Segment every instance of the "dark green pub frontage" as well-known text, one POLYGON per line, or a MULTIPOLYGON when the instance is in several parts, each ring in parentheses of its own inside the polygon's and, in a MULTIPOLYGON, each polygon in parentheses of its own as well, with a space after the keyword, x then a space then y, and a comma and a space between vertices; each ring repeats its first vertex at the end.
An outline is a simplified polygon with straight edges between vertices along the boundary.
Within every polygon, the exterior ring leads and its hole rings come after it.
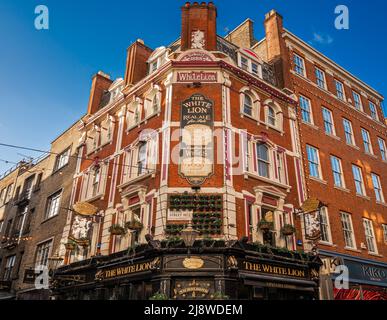
POLYGON ((51 287, 53 299, 64 300, 125 300, 170 299, 182 300, 186 299, 211 300, 221 299, 258 300, 314 300, 319 298, 319 271, 322 261, 315 255, 290 251, 242 241, 226 241, 199 240, 188 250, 182 241, 151 241, 134 249, 106 256, 101 256, 64 266, 56 270, 52 276, 51 287))

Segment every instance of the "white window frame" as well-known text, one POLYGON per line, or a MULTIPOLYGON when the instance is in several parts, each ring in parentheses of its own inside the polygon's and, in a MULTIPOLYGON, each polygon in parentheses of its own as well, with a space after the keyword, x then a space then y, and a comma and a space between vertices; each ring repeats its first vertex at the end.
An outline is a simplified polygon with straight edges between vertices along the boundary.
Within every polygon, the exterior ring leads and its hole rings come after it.
POLYGON ((360 195, 361 196, 366 196, 366 192, 365 188, 364 179, 363 175, 362 170, 359 166, 352 164, 352 170, 354 181, 356 194, 360 195), (357 182, 360 183, 361 193, 358 192, 357 183, 357 182), (360 180, 357 180, 356 176, 355 171, 358 173, 360 180))
POLYGON ((269 179, 272 177, 271 170, 272 169, 271 162, 271 149, 269 145, 265 143, 259 142, 257 144, 256 142, 256 147, 257 167, 257 172, 259 176, 265 178, 269 179), (261 158, 259 156, 258 149, 261 145, 266 147, 267 153, 267 159, 261 158), (266 165, 267 171, 267 176, 261 174, 260 169, 260 163, 264 163, 262 164, 266 165))
POLYGON ((346 101, 346 98, 344 84, 340 81, 336 79, 335 79, 336 97, 341 100, 344 101, 346 101))
POLYGON ((347 144, 352 146, 356 146, 356 144, 353 130, 352 123, 351 121, 345 118, 343 118, 343 126, 344 130, 345 140, 347 144), (348 124, 350 131, 351 132, 347 132, 346 127, 346 123, 348 124), (352 141, 348 142, 348 138, 347 133, 350 134, 351 140, 352 141))
POLYGON ((357 248, 352 219, 352 215, 346 212, 340 212, 340 218, 342 226, 345 248, 352 249, 356 250, 357 248), (352 242, 352 246, 351 247, 347 241, 347 239, 351 241, 352 242))
POLYGON ((56 159, 55 165, 55 169, 54 171, 60 170, 61 169, 68 164, 70 157, 70 152, 71 148, 69 146, 68 148, 59 154, 56 159))
POLYGON ((322 240, 319 241, 322 243, 332 244, 332 238, 330 224, 329 217, 329 213, 327 207, 323 207, 321 208, 320 217, 321 230, 322 236, 322 240), (324 237, 328 238, 324 240, 323 237, 324 237))
POLYGON ((382 224, 383 234, 384 243, 387 244, 387 224, 382 224))
POLYGON ((319 88, 327 90, 327 86, 325 72, 319 68, 317 67, 315 67, 315 69, 316 83, 319 88), (322 80, 319 76, 319 73, 322 77, 322 80))
POLYGON ((378 144, 381 156, 381 158, 383 161, 387 161, 387 153, 385 140, 379 137, 378 138, 378 144))
POLYGON ((363 145, 365 153, 373 155, 373 151, 372 144, 370 137, 369 131, 363 128, 361 128, 361 134, 363 142, 363 145))
POLYGON ((307 156, 308 162, 309 176, 315 179, 323 180, 322 174, 321 167, 321 163, 319 155, 319 149, 316 148, 310 145, 306 145, 307 156), (313 165, 313 166, 317 166, 317 171, 318 175, 317 177, 313 175, 312 174, 311 166, 313 165), (314 158, 316 159, 310 159, 309 155, 313 155, 308 151, 310 150, 314 152, 314 158))
POLYGON ((378 115, 377 108, 376 104, 372 103, 374 102, 368 101, 369 105, 370 113, 371 118, 377 121, 379 121, 379 117, 378 115))
POLYGON ((378 254, 378 250, 377 246, 376 239, 373 226, 372 220, 364 218, 363 219, 363 223, 365 234, 368 252, 372 254, 378 254))
POLYGON ((331 160, 331 163, 333 179, 335 187, 344 188, 346 187, 345 182, 341 159, 333 155, 330 156, 331 160), (335 174, 340 176, 340 185, 337 185, 336 182, 336 178, 335 174), (335 168, 335 164, 338 164, 338 168, 335 168), (334 161, 337 160, 337 162, 334 161), (339 171, 336 170, 338 169, 339 171))
POLYGON ((60 211, 61 200, 62 196, 62 190, 60 190, 52 194, 47 198, 47 202, 45 215, 45 219, 49 219, 58 215, 60 211))
POLYGON ((306 72, 305 61, 302 57, 295 53, 293 53, 294 71, 299 75, 306 77, 306 72), (302 63, 301 64, 300 66, 298 62, 302 63))
POLYGON ((360 111, 363 111, 363 107, 362 100, 360 94, 359 95, 356 91, 352 90, 353 100, 353 104, 355 108, 356 109, 360 111))
POLYGON ((324 124, 324 130, 326 134, 334 136, 336 135, 335 125, 334 122, 333 115, 332 111, 325 107, 322 107, 323 120, 324 124), (328 132, 327 128, 327 124, 329 128, 330 127, 331 132, 328 132), (329 117, 329 119, 326 118, 326 115, 330 116, 329 117))
POLYGON ((380 176, 374 173, 371 173, 371 178, 373 187, 375 194, 376 201, 380 203, 385 203, 385 200, 383 190, 381 183, 380 176))
POLYGON ((304 123, 313 124, 314 124, 313 117, 312 107, 311 100, 308 98, 302 95, 300 95, 300 102, 301 118, 304 123), (304 119, 304 114, 308 114, 309 121, 304 119), (308 110, 304 109, 303 106, 305 106, 307 105, 308 106, 308 110), (307 102, 306 105, 302 103, 301 101, 303 101, 307 102))

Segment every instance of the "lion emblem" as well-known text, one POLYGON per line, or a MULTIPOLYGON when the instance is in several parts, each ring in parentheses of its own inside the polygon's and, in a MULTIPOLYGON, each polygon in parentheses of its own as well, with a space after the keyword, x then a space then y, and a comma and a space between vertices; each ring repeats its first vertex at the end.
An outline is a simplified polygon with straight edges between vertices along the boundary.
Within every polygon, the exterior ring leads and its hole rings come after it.
POLYGON ((205 44, 204 33, 203 31, 198 30, 193 32, 192 31, 191 45, 192 49, 204 49, 205 44))

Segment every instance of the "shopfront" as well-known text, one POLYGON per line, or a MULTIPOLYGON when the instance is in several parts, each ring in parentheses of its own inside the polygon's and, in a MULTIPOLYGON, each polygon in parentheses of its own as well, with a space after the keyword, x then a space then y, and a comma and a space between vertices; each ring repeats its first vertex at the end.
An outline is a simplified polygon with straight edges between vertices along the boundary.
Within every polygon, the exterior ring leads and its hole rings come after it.
POLYGON ((346 255, 342 255, 325 251, 321 251, 321 255, 323 263, 321 279, 321 293, 323 299, 338 300, 387 300, 387 264, 370 260, 362 259, 346 255), (346 282, 347 286, 343 283, 346 282))
POLYGON ((110 257, 96 258, 92 261, 84 261, 74 267, 70 265, 56 270, 52 284, 54 299, 84 299, 125 300, 148 299, 157 294, 169 299, 180 300, 244 299, 273 300, 281 300, 318 299, 318 273, 320 265, 318 257, 290 252, 286 254, 278 252, 267 253, 263 250, 242 245, 238 242, 228 245, 221 241, 209 241, 206 245, 199 241, 191 249, 189 253, 183 245, 155 248, 143 246, 133 255, 129 255, 125 251, 110 257))

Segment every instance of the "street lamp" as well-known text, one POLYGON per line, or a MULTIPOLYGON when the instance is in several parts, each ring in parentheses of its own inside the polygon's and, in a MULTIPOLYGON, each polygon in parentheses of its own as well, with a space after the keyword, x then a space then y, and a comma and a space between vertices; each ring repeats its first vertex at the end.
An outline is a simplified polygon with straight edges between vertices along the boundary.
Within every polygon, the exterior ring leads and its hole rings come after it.
POLYGON ((190 249, 193 245, 195 241, 198 237, 200 233, 192 227, 191 223, 189 223, 187 227, 180 232, 181 237, 183 240, 188 249, 188 256, 190 256, 190 249))

